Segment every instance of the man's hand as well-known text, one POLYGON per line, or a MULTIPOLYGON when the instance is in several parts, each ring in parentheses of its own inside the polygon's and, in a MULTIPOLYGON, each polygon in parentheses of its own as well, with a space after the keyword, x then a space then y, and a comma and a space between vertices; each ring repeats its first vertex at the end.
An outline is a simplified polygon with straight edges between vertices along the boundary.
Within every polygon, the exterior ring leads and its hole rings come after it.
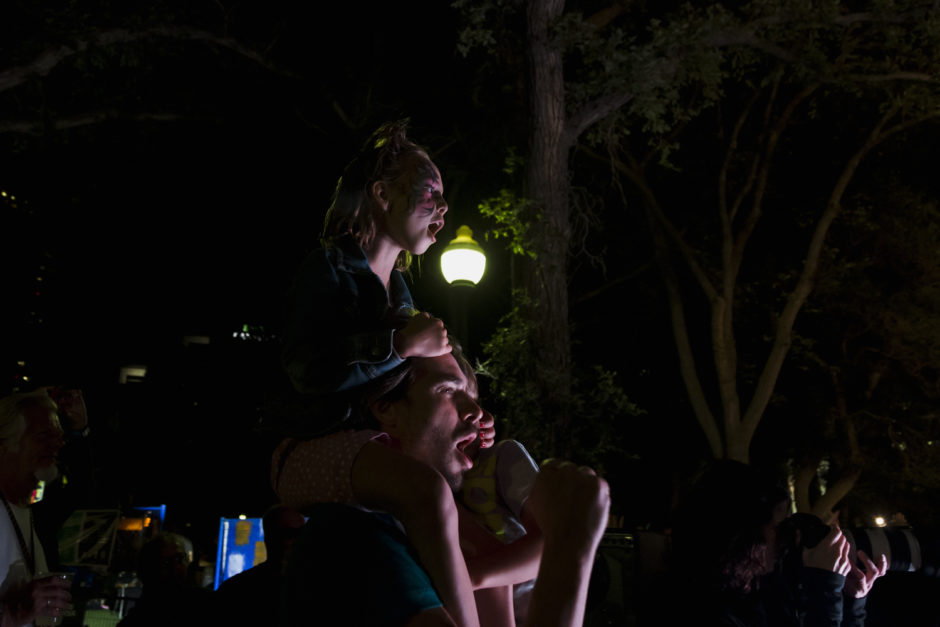
POLYGON ((578 467, 572 462, 550 459, 542 464, 526 506, 543 532, 546 546, 559 542, 594 552, 605 530, 609 514, 610 500, 609 486, 605 480, 597 477, 593 470, 584 466, 578 467))
POLYGON ((851 570, 852 566, 850 555, 851 546, 838 526, 832 526, 830 532, 814 548, 803 548, 803 563, 805 567, 817 568, 847 576, 851 570))
POLYGON ((4 625, 17 625, 30 624, 38 617, 59 617, 68 606, 71 596, 69 592, 70 581, 54 575, 50 575, 33 580, 17 589, 10 591, 4 601, 3 615, 4 625))
POLYGON ((396 351, 401 358, 416 357, 437 357, 448 353, 452 350, 443 321, 430 315, 426 312, 420 312, 408 320, 404 328, 394 331, 393 338, 393 344, 396 351))
POLYGON ((870 591, 876 579, 884 575, 887 572, 888 566, 887 556, 881 553, 878 567, 873 560, 863 551, 859 549, 858 556, 864 568, 864 572, 857 565, 853 564, 850 572, 847 576, 844 591, 846 595, 857 599, 865 597, 870 591))

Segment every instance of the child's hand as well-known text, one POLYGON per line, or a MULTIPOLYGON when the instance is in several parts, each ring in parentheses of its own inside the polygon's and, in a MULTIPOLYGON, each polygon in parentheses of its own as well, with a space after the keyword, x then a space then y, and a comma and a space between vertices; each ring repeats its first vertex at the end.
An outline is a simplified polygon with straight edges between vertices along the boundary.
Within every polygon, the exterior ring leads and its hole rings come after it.
POLYGON ((416 357, 435 357, 447 354, 452 350, 443 321, 430 315, 426 312, 421 312, 410 318, 405 327, 394 333, 393 344, 396 351, 401 358, 416 357))
POLYGON ((488 448, 493 446, 495 439, 495 420, 493 415, 485 409, 481 408, 482 412, 482 417, 479 423, 479 440, 481 448, 488 448))

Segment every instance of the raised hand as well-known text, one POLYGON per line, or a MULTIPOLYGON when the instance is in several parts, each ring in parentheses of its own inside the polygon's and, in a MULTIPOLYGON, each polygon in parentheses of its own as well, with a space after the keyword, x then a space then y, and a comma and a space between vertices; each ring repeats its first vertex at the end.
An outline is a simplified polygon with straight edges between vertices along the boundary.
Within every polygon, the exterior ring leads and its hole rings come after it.
POLYGON ((844 591, 847 596, 858 598, 865 597, 870 591, 876 579, 882 576, 887 572, 888 566, 887 556, 881 553, 878 566, 864 551, 858 550, 858 555, 859 559, 862 563, 864 570, 860 569, 857 565, 853 564, 850 572, 847 576, 844 591))
POLYGON ((833 525, 830 531, 815 547, 803 549, 803 566, 817 568, 847 576, 851 570, 852 564, 850 557, 851 546, 837 525, 833 525))
POLYGON ((554 459, 549 459, 542 464, 527 505, 545 537, 546 545, 556 540, 591 551, 595 550, 606 528, 610 505, 609 486, 605 480, 596 476, 593 470, 584 466, 580 467, 571 462, 554 459))

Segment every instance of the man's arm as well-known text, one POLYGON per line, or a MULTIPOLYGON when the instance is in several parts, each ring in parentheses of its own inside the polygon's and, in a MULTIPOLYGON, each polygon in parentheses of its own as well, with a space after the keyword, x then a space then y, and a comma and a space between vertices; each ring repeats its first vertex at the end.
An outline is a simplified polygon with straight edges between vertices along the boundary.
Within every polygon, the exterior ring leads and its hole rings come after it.
MULTIPOLYGON (((557 460, 548 460, 543 464, 528 504, 545 537, 544 550, 526 623, 530 627, 579 627, 583 624, 589 581, 597 548, 603 535, 609 513, 610 497, 608 484, 588 468, 557 460)), ((454 624, 441 607, 419 613, 406 623, 407 627, 448 627, 454 624)))
POLYGON ((609 486, 590 469, 557 460, 548 460, 542 466, 529 500, 528 505, 544 535, 544 549, 526 624, 541 627, 574 627, 583 624, 590 575, 596 552, 606 526, 610 505, 609 486))
POLYGON ((800 573, 800 579, 803 590, 805 624, 814 627, 838 627, 842 622, 843 613, 842 594, 846 575, 851 571, 850 545, 837 525, 832 525, 829 534, 813 547, 802 549, 803 567, 800 573))

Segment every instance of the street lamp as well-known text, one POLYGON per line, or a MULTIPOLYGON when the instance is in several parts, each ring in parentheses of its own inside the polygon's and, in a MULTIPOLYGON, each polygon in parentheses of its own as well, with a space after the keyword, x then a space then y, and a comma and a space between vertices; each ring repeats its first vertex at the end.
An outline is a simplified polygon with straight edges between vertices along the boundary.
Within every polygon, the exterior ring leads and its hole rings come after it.
POLYGON ((457 235, 446 247, 441 256, 441 269, 445 279, 449 284, 470 286, 475 285, 481 280, 485 270, 486 258, 482 248, 472 237, 472 230, 464 224, 457 229, 457 235))
POLYGON ((452 316, 450 321, 467 351, 469 347, 469 327, 467 321, 467 313, 470 290, 481 280, 484 273, 486 260, 483 250, 472 237, 472 230, 466 225, 457 228, 457 235, 445 248, 441 256, 441 271, 446 281, 454 287, 450 294, 452 316))

